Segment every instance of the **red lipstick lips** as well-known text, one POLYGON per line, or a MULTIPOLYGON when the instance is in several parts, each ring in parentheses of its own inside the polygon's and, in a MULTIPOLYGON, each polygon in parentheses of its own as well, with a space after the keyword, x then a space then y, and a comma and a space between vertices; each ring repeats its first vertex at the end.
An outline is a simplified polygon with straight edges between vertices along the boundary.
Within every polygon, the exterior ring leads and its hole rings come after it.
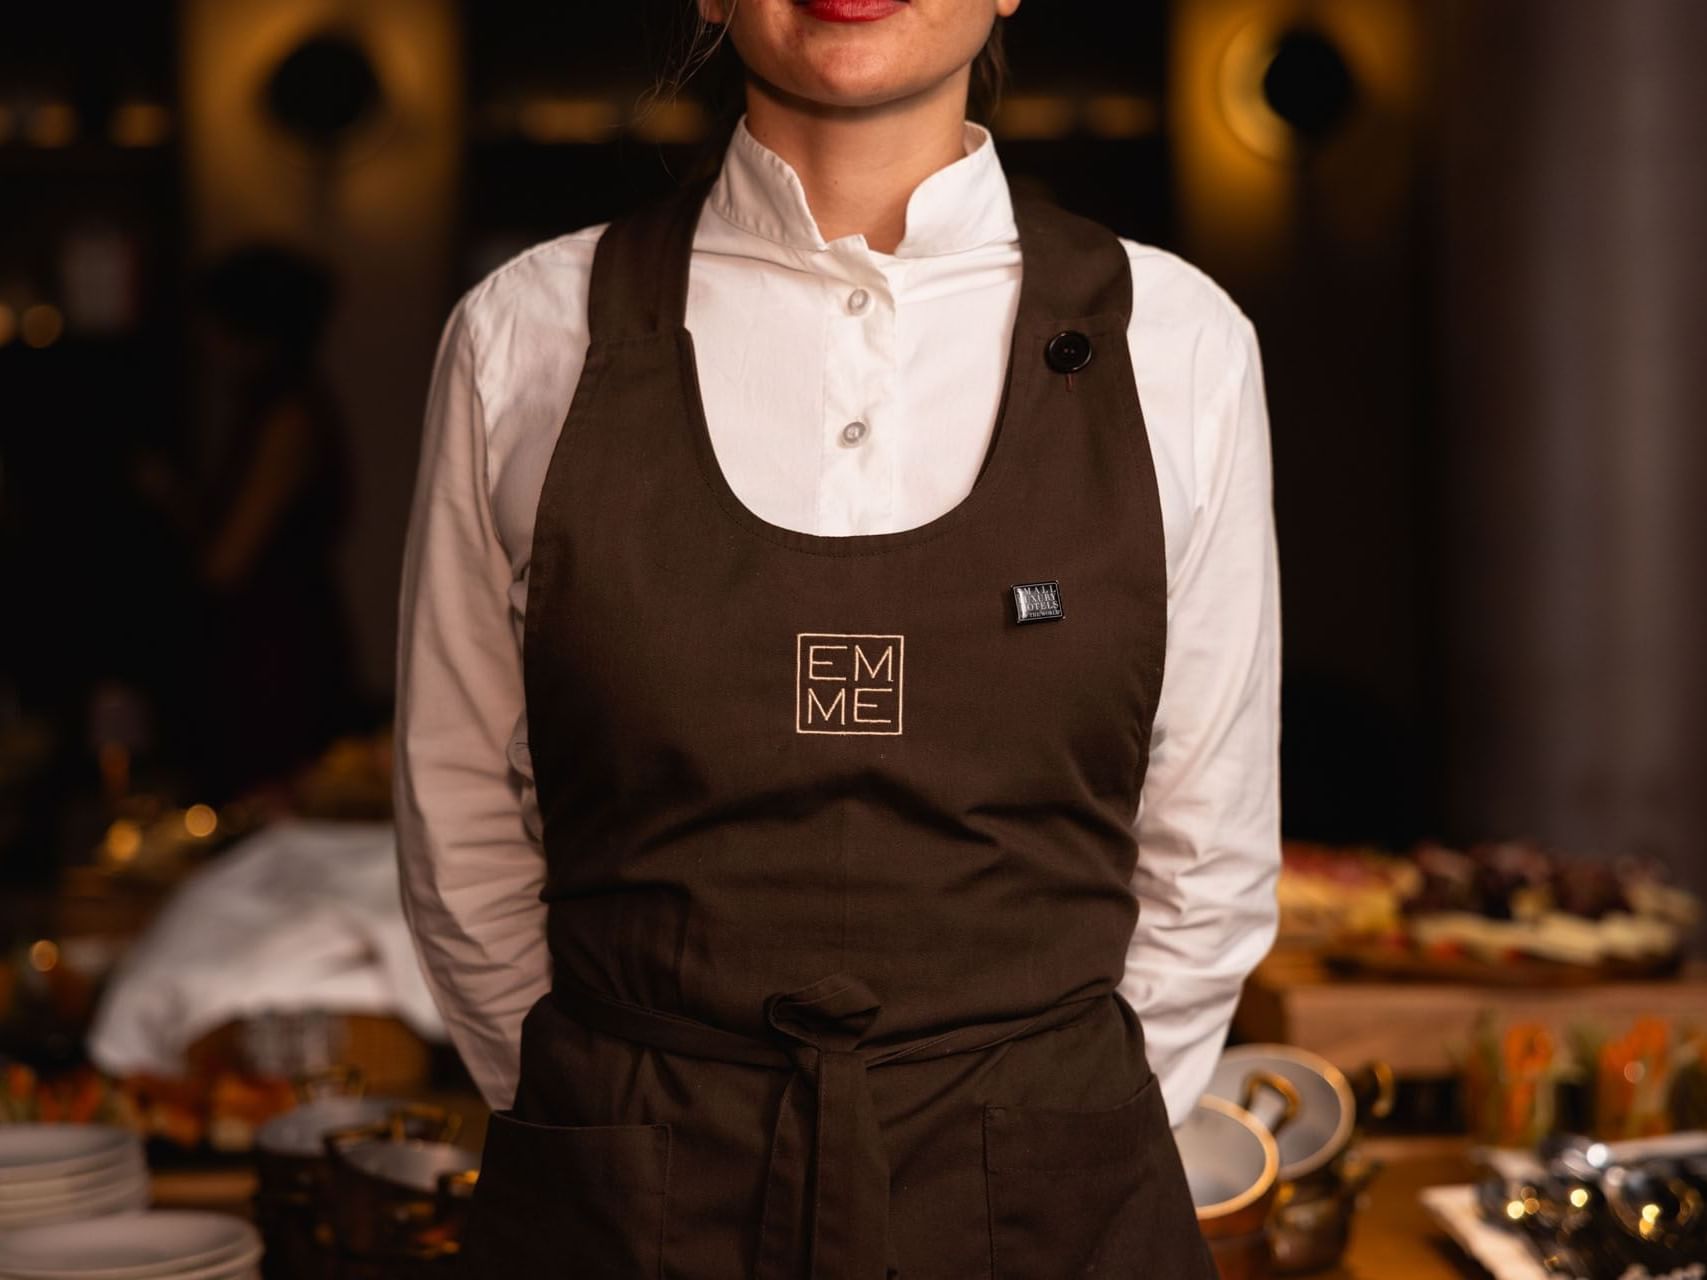
POLYGON ((907 0, 796 0, 796 7, 803 9, 811 16, 823 21, 836 22, 870 22, 885 18, 905 7, 907 0))

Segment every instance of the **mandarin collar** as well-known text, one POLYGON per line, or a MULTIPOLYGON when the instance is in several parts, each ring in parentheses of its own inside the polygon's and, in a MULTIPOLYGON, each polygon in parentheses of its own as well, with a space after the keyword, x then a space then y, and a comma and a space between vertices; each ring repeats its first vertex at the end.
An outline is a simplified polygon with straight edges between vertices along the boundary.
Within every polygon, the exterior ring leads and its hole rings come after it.
MULTIPOLYGON (((1008 183, 989 129, 970 119, 963 121, 963 156, 930 174, 917 185, 908 200, 904 236, 891 257, 920 258, 966 251, 992 243, 1008 243, 1018 238, 1008 183)), ((748 129, 744 112, 737 123, 707 202, 725 220, 750 233, 783 246, 801 251, 822 251, 828 248, 809 206, 799 174, 789 162, 759 141, 748 129)))

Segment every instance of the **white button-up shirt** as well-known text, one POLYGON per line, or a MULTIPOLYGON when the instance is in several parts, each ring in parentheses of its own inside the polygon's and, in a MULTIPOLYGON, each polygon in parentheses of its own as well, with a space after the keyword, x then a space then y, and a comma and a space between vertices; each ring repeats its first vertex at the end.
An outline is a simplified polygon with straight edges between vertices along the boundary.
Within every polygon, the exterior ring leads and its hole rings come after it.
MULTIPOLYGON (((517 1084, 520 1019, 549 985, 540 829, 527 746, 520 644, 534 519, 547 464, 585 359, 590 264, 603 223, 541 241, 494 269, 458 299, 443 329, 429 391, 401 596, 395 801, 404 902, 426 973, 456 1046, 489 1104, 509 1106, 517 1084)), ((987 129, 965 122, 965 156, 927 176, 909 196, 904 237, 891 254, 872 250, 860 233, 824 241, 793 166, 755 139, 741 121, 695 230, 686 315, 699 359, 705 413, 718 462, 737 497, 766 521, 823 536, 898 531, 929 521, 955 505, 970 491, 993 429, 1023 267, 1006 177, 987 129)), ((1156 246, 1124 239, 1135 285, 1128 339, 1164 514, 1169 587, 1166 669, 1135 826, 1139 915, 1120 989, 1139 1014, 1173 1125, 1183 1123, 1217 1062, 1244 977, 1271 946, 1277 926, 1279 603, 1267 414, 1257 338, 1247 317, 1205 273, 1156 246)))

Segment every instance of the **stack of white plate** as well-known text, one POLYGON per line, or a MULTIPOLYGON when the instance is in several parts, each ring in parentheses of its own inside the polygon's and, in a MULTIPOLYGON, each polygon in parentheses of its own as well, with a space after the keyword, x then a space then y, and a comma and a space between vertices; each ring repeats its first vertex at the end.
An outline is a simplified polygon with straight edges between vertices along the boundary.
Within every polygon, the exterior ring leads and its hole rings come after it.
POLYGON ((125 1129, 109 1126, 66 1124, 0 1124, 0 1233, 15 1228, 137 1210, 150 1203, 149 1179, 140 1138, 125 1129))
POLYGON ((243 1219, 218 1213, 157 1210, 107 1216, 87 1221, 42 1225, 0 1234, 0 1280, 257 1280, 263 1248, 258 1231, 243 1219))

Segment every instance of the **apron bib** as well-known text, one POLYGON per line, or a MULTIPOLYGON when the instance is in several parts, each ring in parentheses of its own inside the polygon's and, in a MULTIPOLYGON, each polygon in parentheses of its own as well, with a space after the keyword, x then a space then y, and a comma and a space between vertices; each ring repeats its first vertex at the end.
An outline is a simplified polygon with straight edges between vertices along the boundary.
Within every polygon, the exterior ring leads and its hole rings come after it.
POLYGON ((947 513, 906 531, 825 537, 770 524, 737 500, 712 451, 685 314, 692 238, 709 179, 613 220, 595 247, 587 359, 549 466, 538 508, 524 634, 525 695, 544 834, 552 989, 524 1019, 517 1100, 492 1116, 464 1254, 473 1276, 670 1278, 686 1280, 1065 1280, 1068 1276, 1214 1278, 1137 1016, 1117 990, 1135 920, 1133 827, 1164 668, 1167 581, 1159 497, 1127 344, 1131 281, 1125 249, 1109 229, 1015 192, 1024 271, 997 425, 973 489, 947 513))

